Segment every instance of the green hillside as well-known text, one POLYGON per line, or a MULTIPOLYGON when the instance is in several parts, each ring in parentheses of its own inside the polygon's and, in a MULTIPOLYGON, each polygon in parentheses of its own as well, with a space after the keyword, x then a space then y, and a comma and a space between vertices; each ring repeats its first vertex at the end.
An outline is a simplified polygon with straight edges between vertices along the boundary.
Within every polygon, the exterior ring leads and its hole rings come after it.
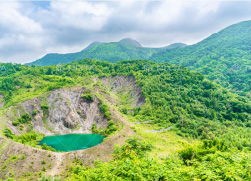
MULTIPOLYGON (((162 128, 175 124, 179 129, 180 134, 186 136, 191 136, 195 138, 212 138, 218 134, 222 135, 221 129, 216 127, 230 120, 233 124, 235 121, 240 122, 242 126, 249 125, 251 109, 250 101, 247 98, 236 95, 223 88, 219 85, 210 81, 203 75, 199 73, 191 71, 182 66, 167 64, 161 64, 153 63, 143 60, 125 61, 121 61, 116 64, 86 59, 88 60, 78 61, 67 65, 63 65, 59 70, 59 66, 32 67, 9 64, 3 64, 9 71, 0 73, 0 79, 1 83, 0 92, 5 98, 5 106, 9 106, 19 101, 27 99, 26 95, 30 97, 34 94, 38 94, 61 87, 78 85, 81 80, 85 78, 90 78, 94 76, 104 77, 120 75, 129 76, 131 75, 135 77, 136 81, 141 88, 144 97, 146 97, 147 103, 150 107, 145 106, 138 110, 132 111, 135 118, 141 120, 154 120, 154 124, 162 128), (215 121, 215 126, 211 125, 208 129, 203 128, 215 121), (69 67, 80 67, 77 69, 72 69, 69 67), (17 99, 20 95, 24 99, 17 99), (81 68, 87 66, 91 69, 81 68)), ((125 112, 130 111, 131 107, 124 107, 125 112)))
MULTIPOLYGON (((150 58, 151 61, 160 62, 166 62, 183 65, 190 69, 198 71, 205 75, 208 75, 208 79, 212 80, 220 84, 224 87, 229 88, 235 91, 243 91, 247 92, 250 91, 251 79, 251 21, 245 21, 230 26, 224 29, 217 33, 213 34, 204 40, 198 43, 179 49, 170 49, 161 51, 153 54, 150 58)), ((238 93, 242 94, 241 92, 238 93)))
MULTIPOLYGON (((146 141, 141 141, 135 138, 129 138, 124 146, 116 148, 113 156, 114 160, 104 163, 99 160, 95 162, 95 167, 86 167, 76 158, 76 164, 62 172, 61 178, 72 180, 101 180, 108 179, 151 180, 158 179, 162 180, 169 179, 178 180, 182 179, 189 180, 193 179, 226 180, 233 178, 244 180, 250 180, 250 164, 247 160, 250 153, 251 104, 249 99, 230 92, 221 86, 212 82, 200 73, 192 71, 182 66, 165 63, 159 64, 142 60, 125 60, 114 64, 102 61, 87 59, 59 67, 55 66, 33 67, 22 65, 2 64, 8 71, 0 72, 0 94, 4 96, 2 112, 8 107, 42 94, 61 87, 86 86, 94 91, 98 90, 101 95, 111 96, 115 94, 100 81, 105 77, 134 77, 137 84, 141 89, 142 94, 145 98, 145 105, 138 107, 130 107, 130 96, 123 91, 117 94, 120 102, 113 106, 113 110, 118 109, 126 119, 128 123, 137 121, 141 122, 151 120, 142 127, 136 125, 130 127, 146 141), (162 150, 158 145, 161 140, 156 138, 160 133, 145 133, 141 131, 143 127, 149 130, 156 130, 170 128, 174 139, 181 139, 178 141, 173 139, 174 147, 181 147, 166 157, 152 156, 162 150), (193 144, 196 139, 199 144, 193 144)), ((169 142, 163 142, 161 146, 165 146, 169 142)), ((11 133, 4 131, 11 137, 11 133)))
POLYGON ((42 58, 35 61, 27 64, 28 65, 44 66, 49 65, 55 65, 65 63, 69 63, 74 61, 81 60, 86 58, 90 58, 98 60, 106 61, 114 63, 121 60, 134 59, 148 59, 152 54, 164 49, 169 49, 182 47, 186 46, 185 44, 181 43, 175 43, 163 48, 151 48, 143 47, 136 41, 129 38, 125 38, 127 39, 123 39, 118 42, 102 43, 98 42, 94 42, 91 44, 86 48, 80 52, 75 53, 61 54, 52 53, 54 54, 48 54, 43 57, 42 58))

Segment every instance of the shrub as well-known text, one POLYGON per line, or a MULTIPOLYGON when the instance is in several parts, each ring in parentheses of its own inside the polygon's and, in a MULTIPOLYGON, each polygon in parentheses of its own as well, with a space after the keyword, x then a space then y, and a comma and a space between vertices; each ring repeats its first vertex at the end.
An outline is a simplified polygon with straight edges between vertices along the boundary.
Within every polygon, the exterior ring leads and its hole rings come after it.
POLYGON ((21 123, 18 121, 14 121, 13 120, 12 125, 17 126, 21 123))
POLYGON ((108 111, 109 107, 107 105, 103 104, 101 107, 101 112, 104 113, 107 111, 108 111))
POLYGON ((139 157, 143 157, 146 153, 147 152, 151 151, 154 147, 149 143, 141 139, 135 137, 131 137, 133 138, 130 138, 125 141, 127 143, 121 147, 115 147, 114 155, 115 159, 128 158, 132 157, 134 155, 139 157))
POLYGON ((32 114, 33 116, 37 115, 37 111, 35 110, 33 110, 32 114))
POLYGON ((95 123, 92 125, 92 132, 95 132, 93 133, 97 132, 97 127, 95 123))
POLYGON ((18 118, 18 122, 21 123, 26 123, 32 120, 32 117, 27 113, 24 114, 20 117, 22 118, 18 118))
POLYGON ((111 113, 108 111, 106 111, 105 114, 106 117, 109 121, 111 118, 111 113))
POLYGON ((42 105, 41 108, 44 109, 49 109, 49 105, 42 105))
POLYGON ((8 138, 13 139, 14 138, 14 134, 12 132, 9 128, 5 128, 7 129, 4 129, 3 134, 5 136, 8 138))
POLYGON ((103 104, 100 108, 102 113, 104 113, 107 119, 110 120, 111 118, 111 113, 109 111, 109 107, 107 105, 103 104))
POLYGON ((116 129, 118 129, 113 120, 111 120, 108 125, 106 131, 105 129, 105 134, 109 135, 110 134, 116 131, 118 130, 116 129))
POLYGON ((92 94, 82 94, 81 97, 88 100, 92 102, 94 101, 94 98, 92 94))
MULTIPOLYGON (((42 145, 42 149, 45 150, 56 152, 56 149, 52 148, 53 147, 46 145, 45 143, 42 145)), ((50 154, 49 153, 49 155, 50 155, 50 154)))

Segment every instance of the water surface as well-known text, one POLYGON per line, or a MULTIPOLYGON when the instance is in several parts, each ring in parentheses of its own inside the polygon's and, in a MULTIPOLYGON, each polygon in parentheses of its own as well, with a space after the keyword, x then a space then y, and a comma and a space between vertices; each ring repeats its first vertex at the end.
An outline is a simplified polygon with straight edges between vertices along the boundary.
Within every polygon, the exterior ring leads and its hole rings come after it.
POLYGON ((85 149, 95 146, 99 144, 103 141, 104 137, 104 136, 97 134, 69 134, 65 135, 59 135, 43 137, 45 138, 41 141, 40 141, 39 145, 43 145, 44 143, 47 145, 52 147, 58 151, 62 151, 65 152, 78 150, 85 149))

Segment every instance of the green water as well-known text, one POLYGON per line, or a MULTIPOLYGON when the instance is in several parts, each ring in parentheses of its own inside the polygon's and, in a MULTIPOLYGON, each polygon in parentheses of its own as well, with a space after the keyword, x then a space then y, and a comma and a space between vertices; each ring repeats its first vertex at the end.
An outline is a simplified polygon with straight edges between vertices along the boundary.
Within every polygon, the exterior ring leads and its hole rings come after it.
POLYGON ((39 145, 43 145, 44 143, 47 145, 52 147, 58 151, 62 151, 65 152, 78 150, 85 149, 92 147, 99 144, 103 141, 104 137, 104 136, 97 134, 69 134, 67 135, 59 135, 44 137, 44 138, 39 144, 39 145))

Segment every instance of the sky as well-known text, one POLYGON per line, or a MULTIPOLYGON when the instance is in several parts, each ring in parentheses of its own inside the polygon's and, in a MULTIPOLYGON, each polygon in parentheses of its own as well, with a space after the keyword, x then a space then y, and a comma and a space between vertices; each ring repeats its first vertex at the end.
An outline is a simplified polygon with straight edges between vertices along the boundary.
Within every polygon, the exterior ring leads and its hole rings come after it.
POLYGON ((83 49, 93 41, 108 42, 113 42, 129 37, 136 40, 146 47, 161 47, 166 46, 172 43, 180 42, 188 44, 193 44, 222 29, 232 24, 251 19, 251 1, 220 1, 215 0, 211 1, 193 1, 189 0, 153 1, 141 0, 135 1, 131 0, 87 1, 82 0, 46 1, 28 1, 0 0, 0 62, 25 63, 33 61, 42 57, 48 53, 64 53, 77 52, 83 49))

